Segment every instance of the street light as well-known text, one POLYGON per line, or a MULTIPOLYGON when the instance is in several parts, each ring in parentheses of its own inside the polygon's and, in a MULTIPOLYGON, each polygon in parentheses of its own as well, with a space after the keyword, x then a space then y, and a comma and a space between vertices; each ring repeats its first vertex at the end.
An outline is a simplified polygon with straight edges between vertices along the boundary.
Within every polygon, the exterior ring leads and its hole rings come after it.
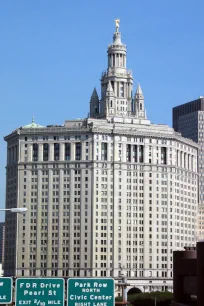
POLYGON ((9 212, 24 214, 27 210, 28 209, 24 207, 22 208, 16 208, 4 209, 0 209, 0 211, 11 211, 9 212))

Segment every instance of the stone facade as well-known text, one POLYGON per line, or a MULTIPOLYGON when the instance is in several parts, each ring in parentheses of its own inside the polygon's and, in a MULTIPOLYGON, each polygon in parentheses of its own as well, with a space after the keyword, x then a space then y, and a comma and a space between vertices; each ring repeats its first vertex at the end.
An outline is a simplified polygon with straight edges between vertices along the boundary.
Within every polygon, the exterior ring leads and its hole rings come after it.
POLYGON ((198 161, 199 183, 199 204, 197 212, 197 232, 196 236, 198 241, 204 237, 204 131, 204 97, 201 96, 196 100, 177 106, 173 108, 173 128, 178 132, 182 134, 182 136, 191 139, 199 144, 198 161))
POLYGON ((65 121, 64 126, 39 126, 34 123, 18 129, 5 137, 7 144, 7 174, 6 207, 23 206, 29 208, 25 216, 6 213, 5 275, 26 276, 91 276, 95 277, 110 276, 117 278, 124 273, 131 279, 149 287, 156 281, 172 283, 172 251, 181 249, 186 245, 192 245, 195 241, 195 213, 197 208, 198 194, 197 156, 198 146, 193 141, 184 138, 168 126, 152 124, 147 120, 144 105, 144 97, 139 85, 133 100, 132 98, 133 78, 126 69, 126 47, 121 43, 120 34, 116 31, 113 44, 108 49, 108 70, 102 76, 102 96, 100 101, 95 89, 90 102, 90 118, 65 121), (120 67, 111 67, 117 64, 120 67))

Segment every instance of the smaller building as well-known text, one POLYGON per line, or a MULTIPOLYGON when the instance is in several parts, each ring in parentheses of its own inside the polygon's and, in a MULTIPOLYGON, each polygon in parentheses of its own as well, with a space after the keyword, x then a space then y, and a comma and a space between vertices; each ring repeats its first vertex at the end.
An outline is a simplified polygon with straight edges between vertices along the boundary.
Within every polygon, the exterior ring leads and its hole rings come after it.
POLYGON ((173 251, 173 283, 174 301, 172 302, 172 306, 186 305, 194 305, 192 301, 195 301, 195 305, 199 306, 203 306, 204 302, 204 289, 203 291, 204 283, 204 260, 203 262, 204 254, 204 240, 199 242, 198 242, 196 247, 186 247, 184 251, 173 251))

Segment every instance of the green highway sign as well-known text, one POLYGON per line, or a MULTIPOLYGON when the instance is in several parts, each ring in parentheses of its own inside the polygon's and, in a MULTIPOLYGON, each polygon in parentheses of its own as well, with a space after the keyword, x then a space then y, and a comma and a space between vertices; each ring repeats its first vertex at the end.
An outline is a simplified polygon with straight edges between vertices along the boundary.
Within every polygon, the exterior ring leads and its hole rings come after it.
POLYGON ((70 306, 114 306, 115 304, 114 297, 114 293, 115 287, 113 278, 69 278, 67 286, 67 305, 70 306))
POLYGON ((12 302, 12 287, 13 281, 12 283, 12 278, 8 277, 1 277, 0 280, 0 304, 8 304, 12 302))
POLYGON ((16 306, 24 305, 37 306, 57 305, 64 306, 64 279, 60 278, 18 278, 16 281, 16 306))

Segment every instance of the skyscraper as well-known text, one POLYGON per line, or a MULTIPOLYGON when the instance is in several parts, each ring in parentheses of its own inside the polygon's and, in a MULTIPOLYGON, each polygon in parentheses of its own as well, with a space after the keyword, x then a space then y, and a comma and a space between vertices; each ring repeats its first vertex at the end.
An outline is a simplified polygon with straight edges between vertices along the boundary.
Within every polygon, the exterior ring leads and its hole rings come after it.
POLYGON ((17 129, 6 137, 7 145, 7 178, 6 207, 23 206, 29 209, 25 216, 6 213, 5 275, 30 276, 106 276, 118 277, 122 271, 138 286, 146 284, 150 289, 162 277, 164 286, 170 286, 172 282, 172 251, 194 243, 195 238, 194 227, 198 192, 197 155, 198 145, 192 141, 183 137, 168 126, 151 124, 146 115, 143 92, 139 84, 133 96, 133 75, 126 67, 126 46, 122 43, 118 20, 112 43, 108 48, 108 67, 101 77, 101 99, 95 88, 90 101, 90 116, 84 119, 68 120, 61 126, 41 126, 32 121, 32 123, 17 129))

